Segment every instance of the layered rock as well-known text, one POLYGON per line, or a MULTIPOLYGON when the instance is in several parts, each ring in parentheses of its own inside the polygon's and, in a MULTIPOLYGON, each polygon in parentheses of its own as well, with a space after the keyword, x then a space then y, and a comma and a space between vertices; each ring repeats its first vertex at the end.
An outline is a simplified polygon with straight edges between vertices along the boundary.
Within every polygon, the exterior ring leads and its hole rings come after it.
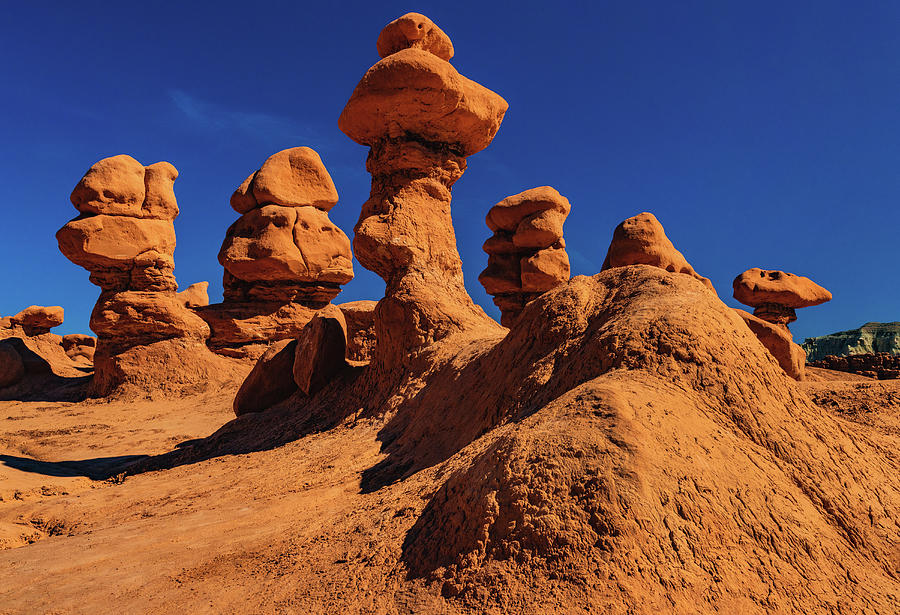
POLYGON ((501 324, 508 327, 512 325, 525 305, 541 294, 568 280, 570 276, 570 267, 563 237, 563 224, 571 208, 568 200, 551 187, 543 185, 503 199, 489 210, 486 220, 488 227, 495 233, 484 244, 483 249, 489 255, 487 268, 479 275, 479 280, 501 311, 501 324))
POLYGON ((754 308, 754 315, 768 322, 785 327, 796 320, 795 309, 819 305, 832 299, 831 293, 808 278, 781 271, 752 268, 737 276, 733 282, 734 298, 744 304, 754 308))
POLYGON ((697 274, 685 258, 674 246, 666 235, 662 226, 652 213, 645 212, 625 220, 614 230, 613 237, 601 270, 624 266, 641 264, 657 267, 670 272, 688 275, 698 280, 715 293, 715 289, 709 279, 697 274))
POLYGON ((327 212, 337 203, 338 195, 330 176, 315 151, 306 147, 297 147, 276 153, 242 183, 231 198, 231 205, 241 216, 228 230, 219 254, 219 261, 224 267, 224 303, 205 306, 194 306, 197 312, 212 328, 209 347, 217 352, 233 356, 258 356, 271 341, 295 338, 317 310, 328 304, 353 277, 350 242, 346 235, 329 220, 327 212))
POLYGON ((98 335, 94 356, 95 372, 91 387, 91 394, 104 396, 127 382, 143 387, 159 384, 157 377, 170 382, 172 374, 180 384, 190 382, 193 373, 200 378, 211 370, 196 367, 204 362, 205 340, 209 335, 209 326, 185 307, 187 301, 176 297, 177 283, 174 276, 175 218, 179 212, 174 193, 174 182, 179 173, 170 163, 162 162, 145 167, 130 156, 122 155, 102 160, 91 167, 72 192, 71 201, 81 214, 57 232, 60 249, 68 259, 90 271, 90 281, 101 287, 101 294, 91 316, 90 326, 98 335), (165 349, 151 347, 164 342, 165 349))
POLYGON ((847 356, 851 355, 885 353, 896 356, 900 356, 900 322, 883 323, 869 322, 856 329, 838 332, 823 336, 807 338, 802 345, 810 362, 821 360, 830 355, 837 356, 847 356))
POLYGON ((809 361, 809 365, 832 370, 856 374, 881 380, 900 379, 900 356, 888 353, 878 353, 855 354, 847 356, 839 356, 829 355, 817 360, 809 361))
POLYGON ((372 174, 372 189, 355 228, 354 252, 360 263, 386 280, 386 292, 375 311, 376 346, 373 360, 382 368, 400 370, 416 352, 436 341, 467 328, 497 327, 467 295, 450 214, 451 188, 466 169, 466 157, 485 149, 496 135, 508 105, 502 97, 461 75, 447 60, 452 56, 450 40, 425 17, 411 13, 388 25, 379 38, 378 49, 383 58, 366 72, 338 119, 339 128, 355 142, 370 147, 366 168, 372 174))

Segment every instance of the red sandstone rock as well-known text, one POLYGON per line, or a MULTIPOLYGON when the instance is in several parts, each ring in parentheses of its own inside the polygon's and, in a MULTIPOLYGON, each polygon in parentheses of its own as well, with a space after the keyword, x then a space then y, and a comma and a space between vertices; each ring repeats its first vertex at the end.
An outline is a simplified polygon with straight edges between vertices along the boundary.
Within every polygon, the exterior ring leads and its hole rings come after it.
POLYGON ((420 49, 433 54, 443 60, 448 61, 453 57, 454 52, 452 43, 448 36, 426 16, 418 13, 409 13, 387 24, 379 35, 376 45, 380 57, 384 58, 401 50, 411 48, 420 49))
POLYGON ((145 167, 144 181, 145 185, 145 197, 141 209, 140 217, 167 220, 174 220, 179 214, 179 210, 174 192, 174 182, 178 176, 178 171, 172 164, 162 161, 145 167))
POLYGON ((336 306, 329 306, 316 314, 302 330, 296 345, 293 367, 293 380, 302 392, 310 396, 322 389, 333 377, 346 367, 347 326, 342 312, 336 306))
POLYGON ((11 386, 21 381, 25 374, 25 366, 18 352, 9 344, 0 343, 0 388, 11 386))
POLYGON ((129 155, 118 155, 101 160, 92 166, 74 189, 70 197, 73 204, 80 212, 84 213, 139 217, 145 194, 144 166, 129 155))
POLYGON ((286 207, 314 207, 327 212, 338 202, 338 195, 334 185, 317 152, 307 147, 296 147, 278 152, 267 159, 252 180, 252 193, 255 201, 261 205, 274 204, 286 207))
POLYGON ((568 200, 551 187, 543 186, 510 196, 493 206, 487 214, 486 221, 494 235, 485 242, 483 248, 489 255, 488 266, 478 278, 489 294, 494 295, 494 302, 501 310, 501 323, 508 327, 512 326, 524 306, 534 298, 568 280, 570 275, 570 266, 563 238, 563 223, 571 208, 568 200))
POLYGON ((64 320, 64 309, 60 306, 53 306, 49 307, 39 306, 30 306, 10 318, 10 324, 16 326, 21 326, 27 336, 39 335, 44 334, 49 332, 51 328, 61 325, 64 320))
POLYGON ((755 308, 754 315, 769 322, 785 326, 796 320, 795 309, 818 305, 831 300, 832 296, 830 292, 805 277, 776 270, 764 270, 757 268, 752 268, 737 276, 733 282, 734 298, 744 304, 755 308))
POLYGON ((706 287, 716 292, 710 280, 697 274, 664 233, 664 229, 653 214, 645 212, 624 221, 615 229, 611 244, 601 270, 630 265, 645 264, 661 268, 670 272, 686 274, 702 282, 706 287))
POLYGON ((255 208, 259 205, 253 195, 252 190, 252 184, 257 172, 255 172, 248 176, 233 194, 230 200, 231 207, 241 214, 246 213, 255 208))
POLYGON ((176 295, 182 304, 190 308, 201 307, 209 305, 208 287, 210 283, 203 281, 191 285, 183 291, 177 293, 176 295))
POLYGON ((218 354, 231 357, 257 359, 267 348, 270 342, 287 339, 296 339, 305 325, 316 313, 317 309, 294 302, 228 301, 196 308, 193 311, 209 325, 211 332, 208 342, 209 348, 218 354))
POLYGON ((739 315, 762 344, 776 360, 783 370, 794 379, 800 381, 804 380, 806 357, 805 351, 798 345, 794 343, 790 332, 785 328, 776 326, 744 311, 736 308, 735 312, 739 315))
POLYGON ((346 353, 347 359, 351 361, 364 362, 370 361, 376 342, 374 312, 377 302, 369 300, 360 300, 336 305, 344 315, 347 328, 347 349, 346 353))
POLYGON ((284 339, 273 343, 259 359, 237 392, 233 404, 234 413, 238 416, 248 413, 262 411, 289 397, 298 389, 293 377, 293 370, 297 341, 284 339))
POLYGON ((68 357, 74 361, 84 364, 91 364, 92 362, 96 347, 97 339, 89 335, 77 334, 69 334, 62 337, 62 347, 68 357))

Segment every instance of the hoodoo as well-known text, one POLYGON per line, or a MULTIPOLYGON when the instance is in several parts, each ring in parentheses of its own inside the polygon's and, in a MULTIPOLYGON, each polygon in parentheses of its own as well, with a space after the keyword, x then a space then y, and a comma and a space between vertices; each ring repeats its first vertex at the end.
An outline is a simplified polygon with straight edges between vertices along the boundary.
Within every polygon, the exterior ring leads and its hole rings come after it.
POLYGON ((508 106, 504 98, 461 75, 449 62, 453 46, 448 37, 427 18, 411 12, 388 25, 379 37, 378 50, 383 59, 367 70, 338 119, 339 128, 354 141, 370 148, 366 166, 372 177, 372 189, 355 228, 354 253, 362 265, 378 274, 386 281, 386 294, 376 307, 375 328, 377 339, 374 361, 389 368, 400 367, 426 345, 468 328, 497 326, 472 300, 464 288, 462 268, 451 219, 451 188, 466 169, 466 158, 488 146, 496 134, 508 106))
POLYGON ((486 217, 487 226, 495 233, 484 244, 483 249, 489 255, 487 268, 478 276, 487 293, 494 296, 494 302, 501 310, 501 323, 509 328, 526 304, 541 294, 568 280, 570 275, 570 266, 563 236, 563 224, 571 208, 568 200, 551 187, 542 186, 508 197, 491 208, 486 217))
POLYGON ((90 280, 102 289, 90 319, 90 327, 98 336, 94 358, 95 371, 90 394, 105 396, 127 381, 145 389, 163 382, 173 384, 205 379, 212 368, 205 360, 205 343, 210 328, 176 296, 177 284, 174 274, 175 220, 179 210, 173 190, 178 171, 166 161, 145 167, 128 155, 120 155, 101 160, 91 167, 72 192, 71 201, 80 214, 56 232, 60 250, 71 261, 90 271, 90 280))
POLYGON ((237 188, 231 199, 231 205, 241 216, 228 230, 219 254, 219 261, 224 268, 224 303, 196 307, 196 312, 211 326, 210 348, 223 355, 258 358, 272 341, 295 338, 317 310, 328 304, 353 277, 350 242, 345 233, 330 221, 327 213, 339 200, 332 180, 317 153, 308 147, 296 147, 273 154, 237 188))

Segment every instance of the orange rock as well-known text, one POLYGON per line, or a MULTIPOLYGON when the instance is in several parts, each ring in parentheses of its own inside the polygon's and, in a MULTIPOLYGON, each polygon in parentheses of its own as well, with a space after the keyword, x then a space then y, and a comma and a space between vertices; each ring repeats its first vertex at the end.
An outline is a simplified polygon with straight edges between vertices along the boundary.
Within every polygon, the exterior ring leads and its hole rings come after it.
POLYGON ((421 14, 411 12, 389 23, 382 31, 379 36, 376 44, 379 55, 383 58, 407 48, 419 49, 433 54, 443 60, 448 61, 453 57, 454 52, 452 42, 444 32, 427 17, 421 14))
POLYGON ((347 326, 342 311, 334 306, 328 306, 313 317, 301 332, 296 346, 293 367, 293 379, 301 391, 310 396, 322 389, 331 379, 346 367, 347 326))
POLYGON ((686 274, 698 280, 713 292, 715 290, 710 280, 696 273, 668 238, 662 226, 653 214, 645 212, 624 221, 615 229, 611 244, 601 270, 631 265, 644 264, 658 267, 670 272, 686 274))
POLYGON ((285 339, 272 343, 259 359, 237 392, 233 404, 234 413, 238 416, 249 413, 262 411, 290 397, 298 388, 293 379, 293 369, 297 341, 285 339))
POLYGON ((776 270, 764 270, 757 268, 752 268, 737 276, 733 282, 734 298, 744 304, 755 308, 754 315, 770 323, 786 326, 796 320, 795 309, 819 305, 832 299, 831 293, 808 278, 776 270))
POLYGON ((51 328, 61 325, 64 321, 64 309, 60 306, 53 306, 49 307, 39 306, 30 306, 10 318, 10 324, 20 326, 28 336, 39 335, 44 334, 49 332, 51 328))
POLYGON ((367 300, 361 300, 336 305, 343 313, 347 329, 347 347, 346 356, 348 360, 360 362, 370 362, 376 342, 374 310, 378 302, 367 300))
POLYGON ((791 335, 786 327, 779 327, 735 307, 735 312, 741 317, 762 344, 777 361, 783 370, 791 377, 799 381, 804 380, 806 353, 800 346, 794 343, 791 335))
POLYGON ((550 186, 541 186, 507 197, 489 210, 485 221, 495 234, 484 243, 483 250, 489 254, 488 266, 478 278, 489 294, 494 295, 494 302, 501 310, 501 323, 510 328, 526 304, 541 294, 568 280, 570 276, 570 266, 563 238, 563 224, 571 208, 569 201, 550 186))
POLYGON ((70 334, 62 337, 62 347, 68 357, 74 361, 84 365, 91 365, 96 348, 97 338, 88 335, 78 334, 70 334))
POLYGON ((183 291, 177 293, 176 295, 181 303, 189 308, 200 307, 209 305, 208 287, 210 283, 203 281, 191 285, 183 291))
POLYGON ((145 167, 144 179, 145 189, 145 195, 139 217, 166 220, 174 220, 179 214, 179 210, 174 192, 174 182, 178 176, 178 170, 171 164, 164 161, 145 167))
POLYGON ((74 189, 70 198, 73 205, 82 213, 105 214, 139 217, 145 195, 144 166, 129 155, 117 155, 99 161, 90 168, 74 189))
POLYGON ((430 53, 419 49, 402 49, 378 62, 367 72, 353 93, 338 121, 339 128, 352 139, 360 144, 372 146, 387 138, 398 139, 410 134, 426 141, 446 144, 466 157, 486 148, 494 137, 509 105, 502 97, 459 74, 449 63, 430 53))
POLYGON ((252 192, 252 184, 257 172, 255 172, 248 176, 233 194, 230 200, 231 207, 241 214, 247 213, 258 206, 252 192))
POLYGON ((128 347, 148 344, 160 340, 176 338, 188 338, 203 340, 209 337, 210 331, 208 326, 202 319, 186 308, 172 293, 131 291, 102 293, 91 315, 90 322, 91 329, 98 334, 101 341, 113 340, 115 346, 128 347))
POLYGON ((291 301, 273 302, 249 301, 228 301, 196 308, 192 310, 210 326, 211 333, 208 343, 209 348, 218 354, 232 357, 257 359, 265 350, 272 341, 297 338, 305 325, 314 315, 318 309, 291 301))
POLYGON ((234 277, 247 281, 289 281, 343 284, 352 279, 352 257, 349 240, 343 232, 330 221, 325 213, 312 207, 301 208, 267 205, 243 214, 229 229, 219 255, 219 261, 234 277))
POLYGON ((288 207, 300 207, 311 206, 327 212, 338 202, 338 195, 333 182, 317 153, 309 147, 297 147, 281 151, 269 157, 253 178, 251 187, 254 200, 261 205, 273 204, 288 207))

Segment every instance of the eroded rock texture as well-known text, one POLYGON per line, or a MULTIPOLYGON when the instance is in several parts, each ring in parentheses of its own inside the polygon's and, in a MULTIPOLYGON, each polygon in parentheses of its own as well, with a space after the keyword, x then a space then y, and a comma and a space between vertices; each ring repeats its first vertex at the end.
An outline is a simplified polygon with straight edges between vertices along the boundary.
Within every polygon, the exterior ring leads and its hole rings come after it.
POLYGON ((378 49, 383 58, 365 73, 339 118, 339 128, 353 140, 370 148, 366 169, 372 174, 372 189, 355 228, 354 253, 363 266, 379 274, 386 281, 386 292, 375 311, 376 346, 373 361, 387 369, 400 369, 419 350, 433 342, 468 328, 497 327, 467 295, 451 219, 451 188, 465 170, 467 157, 487 147, 495 136, 508 106, 504 98, 461 75, 447 60, 452 56, 452 42, 425 17, 411 13, 388 25, 379 38, 378 49))
POLYGON ((327 212, 337 203, 338 195, 332 180, 317 153, 308 147, 296 147, 273 154, 237 188, 231 199, 231 206, 242 215, 228 230, 219 254, 219 261, 224 267, 224 303, 194 308, 213 330, 208 344, 215 352, 232 356, 258 357, 272 341, 295 338, 317 310, 328 304, 353 277, 350 241, 344 233, 330 221, 327 212))
MULTIPOLYGON (((101 294, 91 316, 90 326, 98 335, 93 357, 95 368, 90 394, 105 396, 127 383, 143 388, 159 387, 164 389, 167 383, 187 384, 207 377, 216 367, 207 360, 205 342, 209 334, 209 326, 186 307, 187 303, 199 300, 196 286, 187 296, 179 297, 174 272, 175 229, 174 220, 179 211, 174 192, 177 169, 166 161, 145 167, 128 155, 120 155, 101 160, 91 167, 72 192, 71 201, 81 214, 56 232, 60 249, 68 259, 90 271, 90 281, 101 287, 101 294)), ((84 357, 90 351, 72 351, 84 357)))
POLYGON ((570 266, 563 236, 563 224, 571 208, 568 200, 551 187, 542 186, 508 197, 491 208, 486 217, 487 226, 495 233, 484 244, 483 249, 489 255, 487 268, 478 276, 487 293, 494 296, 494 303, 501 309, 501 323, 509 328, 526 304, 541 294, 568 280, 570 275, 570 266))

